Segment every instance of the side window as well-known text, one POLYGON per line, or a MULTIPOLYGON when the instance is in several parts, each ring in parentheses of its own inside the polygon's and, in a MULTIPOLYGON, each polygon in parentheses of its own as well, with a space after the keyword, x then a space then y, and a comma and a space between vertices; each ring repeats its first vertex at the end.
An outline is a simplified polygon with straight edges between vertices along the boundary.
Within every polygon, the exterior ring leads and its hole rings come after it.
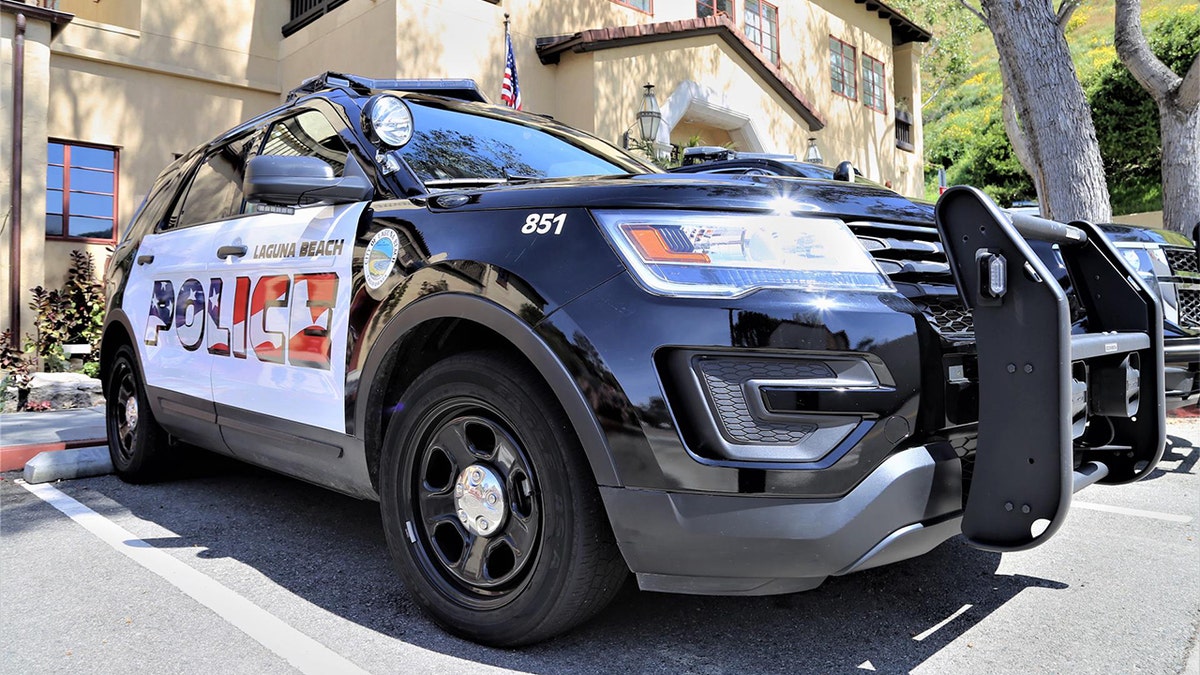
POLYGON ((306 110, 295 116, 274 123, 270 128, 261 155, 292 156, 308 156, 320 158, 330 164, 337 176, 342 176, 349 149, 339 135, 337 130, 329 121, 324 114, 316 110, 306 110))
POLYGON ((177 162, 166 169, 158 178, 131 221, 130 226, 126 231, 123 240, 132 237, 140 237, 153 231, 166 216, 179 186, 179 176, 181 164, 177 162))
POLYGON ((242 200, 242 186, 246 159, 253 137, 236 140, 220 147, 205 158, 195 173, 171 225, 176 228, 228 218, 241 212, 242 200))

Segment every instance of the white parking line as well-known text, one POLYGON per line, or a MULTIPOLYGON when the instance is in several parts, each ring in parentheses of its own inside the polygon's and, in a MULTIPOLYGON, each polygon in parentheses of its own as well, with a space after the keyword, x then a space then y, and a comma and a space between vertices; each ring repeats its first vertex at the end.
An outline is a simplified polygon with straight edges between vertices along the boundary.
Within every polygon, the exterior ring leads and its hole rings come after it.
POLYGON ((365 670, 228 588, 179 560, 161 551, 69 496, 47 484, 31 485, 17 479, 17 484, 57 509, 114 549, 161 577, 276 654, 303 673, 367 674, 365 670))
POLYGON ((922 641, 970 609, 973 606, 970 604, 966 604, 959 609, 947 618, 925 631, 913 637, 913 641, 922 641))
POLYGON ((1190 516, 1144 510, 1086 502, 1072 501, 1071 506, 1091 510, 1110 513, 1155 519, 1179 523, 1189 523, 1194 519, 1190 516))

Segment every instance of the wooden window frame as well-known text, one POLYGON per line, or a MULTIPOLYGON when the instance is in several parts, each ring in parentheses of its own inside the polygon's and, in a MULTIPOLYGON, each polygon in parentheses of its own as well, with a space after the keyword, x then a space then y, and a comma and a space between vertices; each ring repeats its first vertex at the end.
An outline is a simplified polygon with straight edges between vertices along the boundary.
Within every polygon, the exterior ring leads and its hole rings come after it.
POLYGON ((700 11, 700 5, 703 4, 711 7, 713 13, 709 16, 723 16, 736 23, 737 11, 737 4, 736 0, 728 0, 730 7, 729 13, 722 12, 715 7, 719 0, 696 0, 696 14, 697 18, 701 18, 700 11))
POLYGON ((631 0, 609 0, 614 4, 629 8, 652 17, 654 13, 653 0, 646 0, 647 9, 644 9, 634 4, 633 5, 631 0))
MULTIPOLYGON (((46 163, 47 169, 52 166, 62 167, 63 172, 62 193, 62 213, 53 213, 61 216, 63 234, 45 234, 46 240, 55 241, 78 242, 96 244, 115 244, 119 239, 119 197, 120 147, 95 143, 54 138, 48 138, 47 145, 53 143, 63 145, 63 164, 51 163, 48 158, 46 163), (113 225, 111 238, 82 237, 70 235, 70 195, 72 191, 70 187, 70 151, 71 147, 84 147, 113 152, 113 180, 112 193, 104 193, 76 190, 77 193, 111 197, 113 205, 111 218, 113 225)), ((108 172, 107 170, 90 167, 76 167, 94 171, 108 172)), ((48 192, 51 188, 47 185, 44 191, 48 192)), ((52 215, 47 209, 45 215, 52 215)), ((95 217, 81 215, 78 217, 95 217)))
POLYGON ((855 46, 830 34, 830 54, 831 92, 846 99, 858 101, 858 51, 855 46), (842 76, 843 90, 839 91, 834 86, 833 72, 834 68, 833 57, 833 45, 836 41, 841 47, 839 54, 844 65, 847 60, 845 54, 847 48, 851 51, 852 55, 849 61, 851 65, 851 77, 847 79, 845 66, 839 69, 842 76), (853 95, 847 95, 844 91, 847 81, 853 88, 853 95))
POLYGON ((763 44, 758 43, 751 39, 745 28, 747 24, 746 20, 749 10, 750 2, 744 2, 742 11, 743 25, 743 34, 766 56, 768 61, 774 65, 779 66, 781 62, 780 49, 781 45, 780 30, 780 12, 779 7, 765 0, 755 0, 758 8, 757 14, 759 21, 758 31, 760 35, 766 35, 762 28, 765 24, 765 16, 764 7, 769 7, 774 10, 775 17, 774 24, 774 32, 770 34, 774 37, 776 46, 773 50, 763 44))
POLYGON ((862 84, 861 89, 863 93, 862 97, 864 106, 881 113, 887 113, 886 92, 886 80, 884 62, 863 52, 862 57, 864 63, 862 73, 862 84), (878 67, 878 96, 874 95, 873 87, 869 86, 868 75, 876 72, 874 67, 878 67), (867 102, 867 91, 872 91, 872 98, 876 101, 876 105, 867 102))

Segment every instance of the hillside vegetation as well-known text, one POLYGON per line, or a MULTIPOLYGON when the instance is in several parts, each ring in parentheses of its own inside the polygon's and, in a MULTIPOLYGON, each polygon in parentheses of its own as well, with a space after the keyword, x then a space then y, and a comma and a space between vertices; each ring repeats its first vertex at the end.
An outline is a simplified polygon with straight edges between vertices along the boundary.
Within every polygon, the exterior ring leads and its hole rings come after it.
MULTIPOLYGON (((1075 66, 1091 105, 1104 160, 1115 215, 1161 209, 1160 147, 1157 109, 1150 97, 1132 78, 1117 57, 1113 44, 1114 0, 1086 0, 1070 20, 1066 31, 1075 66)), ((980 23, 978 32, 969 40, 970 66, 960 85, 946 88, 923 109, 925 153, 928 165, 927 182, 931 197, 936 195, 936 168, 946 166, 949 183, 979 185, 1004 207, 1014 202, 1035 199, 1034 188, 1012 151, 1001 121, 1001 84, 996 50, 990 33, 980 23)), ((1181 75, 1200 51, 1200 7, 1195 0, 1143 0, 1143 26, 1157 55, 1181 75)), ((932 27, 935 34, 941 29, 940 20, 932 27)))

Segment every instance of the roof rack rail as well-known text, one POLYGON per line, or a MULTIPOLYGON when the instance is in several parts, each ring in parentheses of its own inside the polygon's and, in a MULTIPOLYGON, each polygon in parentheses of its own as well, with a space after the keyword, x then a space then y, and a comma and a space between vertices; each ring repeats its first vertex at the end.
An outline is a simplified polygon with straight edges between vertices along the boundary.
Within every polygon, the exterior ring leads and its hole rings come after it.
POLYGON ((480 91, 475 81, 471 79, 375 79, 329 71, 307 79, 288 93, 287 101, 291 102, 304 95, 335 87, 344 87, 361 94, 368 94, 378 91, 388 90, 425 93, 468 101, 487 103, 487 99, 480 91))

